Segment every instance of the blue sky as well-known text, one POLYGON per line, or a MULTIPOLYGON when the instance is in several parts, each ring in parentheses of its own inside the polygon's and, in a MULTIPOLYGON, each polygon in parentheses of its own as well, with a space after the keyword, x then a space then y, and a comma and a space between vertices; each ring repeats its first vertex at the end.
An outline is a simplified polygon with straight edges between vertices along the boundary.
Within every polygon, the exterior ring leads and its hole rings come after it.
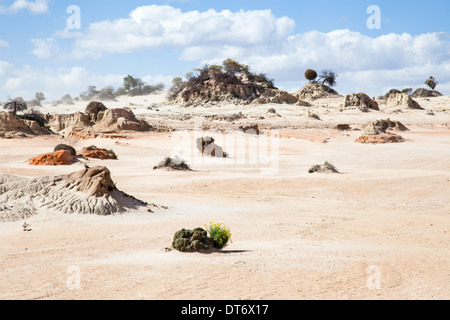
POLYGON ((450 1, 440 0, 421 1, 309 0, 239 0, 218 1, 202 0, 130 1, 108 0, 79 1, 75 0, 0 0, 0 101, 19 96, 29 99, 38 91, 44 92, 48 99, 57 99, 67 93, 76 96, 92 84, 99 89, 108 85, 119 86, 124 76, 130 74, 151 83, 163 82, 168 85, 173 77, 180 76, 205 63, 219 63, 228 57, 250 65, 254 71, 263 72, 275 80, 277 86, 290 92, 299 90, 306 81, 302 73, 308 68, 333 70, 339 74, 336 89, 342 94, 364 91, 373 97, 382 94, 391 88, 422 87, 427 76, 434 75, 440 83, 436 89, 450 96, 450 1), (79 6, 81 15, 81 30, 66 30, 68 15, 67 8, 71 5, 79 6), (370 5, 377 5, 381 11, 381 29, 368 29, 367 20, 372 16, 366 12, 370 5))

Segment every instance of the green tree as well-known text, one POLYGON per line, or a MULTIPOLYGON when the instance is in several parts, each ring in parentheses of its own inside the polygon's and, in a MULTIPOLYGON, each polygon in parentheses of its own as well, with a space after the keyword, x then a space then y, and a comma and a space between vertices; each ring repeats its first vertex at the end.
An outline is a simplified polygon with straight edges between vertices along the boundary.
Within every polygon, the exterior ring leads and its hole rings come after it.
POLYGON ((324 84, 327 83, 330 87, 334 86, 336 83, 337 74, 332 71, 328 70, 324 70, 319 77, 319 79, 323 85, 324 84))
POLYGON ((44 94, 42 92, 38 92, 35 94, 35 98, 39 103, 46 99, 44 94))

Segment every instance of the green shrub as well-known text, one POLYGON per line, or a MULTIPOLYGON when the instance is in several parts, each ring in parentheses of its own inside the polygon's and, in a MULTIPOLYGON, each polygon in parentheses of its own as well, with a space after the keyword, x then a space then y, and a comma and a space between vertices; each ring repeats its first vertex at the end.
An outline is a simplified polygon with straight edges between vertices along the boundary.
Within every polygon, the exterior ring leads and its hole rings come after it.
POLYGON ((207 228, 207 230, 213 242, 214 247, 220 250, 224 248, 228 243, 229 241, 232 242, 231 239, 231 234, 230 229, 225 226, 222 224, 216 224, 212 222, 210 222, 210 224, 207 228))
POLYGON ((172 248, 173 248, 181 252, 197 252, 203 250, 208 250, 212 249, 213 245, 212 239, 207 236, 207 231, 201 228, 197 228, 192 230, 186 229, 182 229, 176 232, 173 238, 172 244, 172 248))
POLYGON ((316 71, 312 69, 307 69, 309 70, 306 70, 305 74, 305 78, 310 81, 314 81, 317 77, 318 75, 316 71))

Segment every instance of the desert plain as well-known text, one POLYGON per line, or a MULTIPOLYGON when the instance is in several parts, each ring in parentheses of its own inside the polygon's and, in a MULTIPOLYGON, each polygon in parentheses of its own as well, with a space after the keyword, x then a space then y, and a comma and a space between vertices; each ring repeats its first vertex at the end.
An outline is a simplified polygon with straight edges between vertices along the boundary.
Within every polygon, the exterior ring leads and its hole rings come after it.
MULTIPOLYGON (((137 97, 123 97, 103 103, 109 108, 127 107, 158 130, 122 134, 116 137, 79 140, 60 134, 0 140, 0 174, 31 178, 69 174, 89 166, 106 166, 119 189, 154 206, 152 210, 136 210, 109 216, 65 214, 45 209, 24 220, 0 222, 0 299, 57 299, 66 300, 89 299, 201 300, 400 299, 450 299, 450 96, 417 99, 424 110, 372 110, 342 109, 343 97, 316 100, 310 107, 283 104, 235 105, 184 107, 163 105, 163 93, 137 97), (169 249, 175 232, 183 228, 203 227, 211 222, 224 223, 232 232, 232 241, 224 249, 200 253, 184 253, 169 249), (65 166, 31 166, 26 161, 32 157, 51 151, 59 143, 68 143, 78 150, 91 145, 114 150, 118 160, 88 160, 65 166), (410 130, 399 133, 406 141, 400 143, 373 144, 356 143, 367 125, 374 121, 387 118, 400 122, 410 130), (226 159, 202 157, 195 149, 195 138, 201 135, 213 136, 229 155, 226 159), (178 155, 190 164, 192 171, 152 170, 163 158, 178 155), (308 173, 310 167, 327 161, 332 163, 340 173, 308 173), (258 136, 241 132, 238 127, 255 124, 262 130, 258 136), (238 114, 242 115, 233 122, 217 116, 238 114), (337 124, 349 124, 350 130, 337 130, 337 124), (23 231, 23 222, 29 225, 30 231, 23 231), (319 119, 307 117, 311 110, 319 119), (276 113, 266 113, 270 107, 276 109, 276 113)), ((72 105, 55 107, 49 104, 38 109, 43 113, 71 113, 84 110, 87 102, 79 101, 72 105)))

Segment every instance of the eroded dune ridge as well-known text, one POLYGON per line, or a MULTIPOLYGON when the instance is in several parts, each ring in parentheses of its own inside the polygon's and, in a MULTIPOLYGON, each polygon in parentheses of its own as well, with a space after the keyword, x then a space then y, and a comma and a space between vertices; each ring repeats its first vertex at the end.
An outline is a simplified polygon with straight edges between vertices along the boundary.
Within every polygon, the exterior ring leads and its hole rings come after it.
POLYGON ((57 213, 80 214, 111 215, 146 206, 144 202, 136 199, 117 189, 107 168, 98 166, 98 167, 89 168, 67 175, 30 179, 9 175, 0 175, 0 221, 16 221, 28 218, 39 213, 40 210, 49 209, 57 213))

